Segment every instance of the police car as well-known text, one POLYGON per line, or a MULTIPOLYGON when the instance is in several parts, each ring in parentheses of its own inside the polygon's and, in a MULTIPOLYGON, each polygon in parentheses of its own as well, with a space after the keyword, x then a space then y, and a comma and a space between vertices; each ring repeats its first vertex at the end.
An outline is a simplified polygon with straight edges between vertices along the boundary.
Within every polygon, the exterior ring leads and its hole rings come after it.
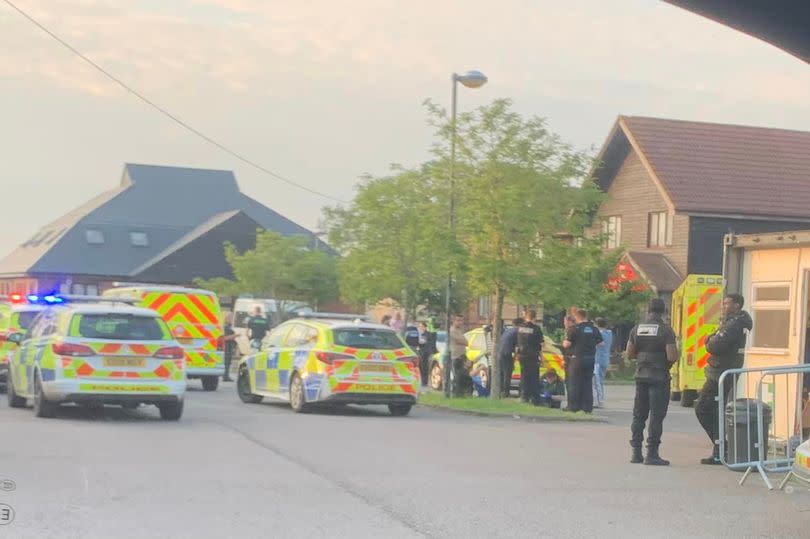
POLYGON ((23 407, 32 399, 35 414, 39 417, 52 417, 62 403, 99 403, 135 407, 141 404, 154 404, 159 408, 161 417, 166 420, 178 420, 182 415, 186 387, 184 351, 172 337, 167 325, 155 311, 132 306, 119 300, 111 301, 100 298, 62 298, 47 296, 53 300, 34 320, 25 333, 15 331, 6 338, 17 347, 10 362, 7 394, 10 407, 23 407))
POLYGON ((44 305, 28 302, 24 294, 16 293, 0 298, 0 389, 5 390, 7 386, 7 377, 9 361, 16 351, 17 345, 7 340, 10 335, 17 332, 24 332, 39 313, 45 309, 44 305))
POLYGON ((398 334, 386 326, 366 322, 355 316, 319 313, 312 313, 284 322, 272 330, 264 342, 264 349, 240 359, 236 389, 240 398, 244 403, 258 403, 265 397, 289 402, 295 412, 305 411, 316 404, 368 404, 387 405, 391 414, 397 416, 407 415, 416 402, 419 382, 418 359, 398 334))

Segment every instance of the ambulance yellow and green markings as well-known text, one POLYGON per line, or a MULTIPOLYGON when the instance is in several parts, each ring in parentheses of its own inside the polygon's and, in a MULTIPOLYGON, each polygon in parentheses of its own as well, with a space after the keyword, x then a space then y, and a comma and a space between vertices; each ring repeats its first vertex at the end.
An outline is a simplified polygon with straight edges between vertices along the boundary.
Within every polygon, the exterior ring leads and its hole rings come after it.
POLYGON ((386 404, 393 415, 406 415, 417 401, 418 375, 417 358, 397 334, 385 326, 335 318, 302 318, 285 322, 273 330, 266 340, 268 348, 240 360, 237 388, 240 398, 245 402, 258 402, 264 397, 289 401, 294 411, 302 411, 317 403, 354 404, 386 404))
POLYGON ((205 390, 216 390, 220 377, 224 374, 223 335, 220 306, 216 294, 206 290, 178 287, 151 285, 138 285, 138 286, 114 288, 104 292, 104 297, 125 297, 136 301, 137 305, 154 310, 166 321, 173 335, 185 350, 186 374, 188 378, 201 378, 205 390))
POLYGON ((83 304, 48 307, 36 320, 25 337, 20 333, 14 334, 13 341, 19 343, 10 366, 8 396, 10 407, 24 407, 28 399, 33 399, 35 414, 41 417, 53 416, 59 404, 71 402, 80 403, 91 402, 129 406, 152 404, 157 405, 164 419, 175 420, 181 417, 186 386, 184 367, 183 350, 173 339, 164 321, 153 311, 122 304, 83 304))

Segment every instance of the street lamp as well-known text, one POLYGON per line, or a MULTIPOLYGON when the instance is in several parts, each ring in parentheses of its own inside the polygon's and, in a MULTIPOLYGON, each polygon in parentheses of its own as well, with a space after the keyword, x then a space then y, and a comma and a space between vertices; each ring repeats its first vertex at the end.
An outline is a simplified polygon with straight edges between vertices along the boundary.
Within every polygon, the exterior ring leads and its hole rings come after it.
MULTIPOLYGON (((455 237, 455 182, 454 177, 456 142, 457 91, 457 84, 460 83, 468 88, 479 88, 487 82, 487 77, 479 71, 472 70, 462 75, 453 73, 451 77, 452 84, 451 99, 451 143, 449 173, 449 224, 451 237, 455 237)), ((451 397, 451 378, 452 360, 450 348, 452 276, 452 266, 448 272, 445 303, 446 315, 447 344, 443 360, 444 366, 443 370, 444 378, 444 392, 447 397, 451 397)))

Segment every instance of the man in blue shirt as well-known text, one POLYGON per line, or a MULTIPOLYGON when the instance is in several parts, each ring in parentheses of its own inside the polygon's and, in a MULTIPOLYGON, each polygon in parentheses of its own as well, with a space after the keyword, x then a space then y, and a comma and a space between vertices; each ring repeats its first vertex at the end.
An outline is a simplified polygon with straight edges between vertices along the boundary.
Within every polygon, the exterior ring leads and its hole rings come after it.
POLYGON ((602 337, 602 342, 597 345, 594 369, 593 387, 595 407, 602 408, 604 401, 604 382, 609 365, 613 339, 612 331, 608 329, 606 320, 603 318, 596 318, 596 325, 602 337))
POLYGON ((519 319, 514 319, 511 326, 504 329, 498 344, 497 355, 497 359, 500 363, 501 383, 501 397, 510 397, 511 380, 514 367, 514 355, 517 342, 518 326, 523 322, 519 319))

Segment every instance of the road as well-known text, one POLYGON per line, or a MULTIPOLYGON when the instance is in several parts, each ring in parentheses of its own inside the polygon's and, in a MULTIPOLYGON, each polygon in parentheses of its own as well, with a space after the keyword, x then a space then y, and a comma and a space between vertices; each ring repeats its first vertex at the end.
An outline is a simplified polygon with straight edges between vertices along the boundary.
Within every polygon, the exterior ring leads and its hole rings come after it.
POLYGON ((737 473, 695 464, 707 451, 706 439, 698 430, 692 411, 673 406, 667 420, 663 454, 674 462, 668 469, 628 464, 629 387, 609 387, 608 424, 535 423, 514 419, 472 417, 418 407, 408 418, 392 418, 383 409, 351 408, 338 412, 297 415, 281 404, 246 405, 236 399, 233 384, 223 384, 216 393, 188 392, 184 419, 177 423, 159 421, 156 409, 149 407, 130 412, 114 408, 96 411, 65 407, 56 419, 35 419, 30 410, 0 408, 2 474, 16 482, 15 492, 0 492, 0 501, 15 508, 15 521, 0 529, 0 539, 94 539, 308 537, 519 537, 598 538, 617 537, 807 537, 810 524, 810 493, 798 487, 794 493, 768 492, 756 476, 740 488, 737 473))

